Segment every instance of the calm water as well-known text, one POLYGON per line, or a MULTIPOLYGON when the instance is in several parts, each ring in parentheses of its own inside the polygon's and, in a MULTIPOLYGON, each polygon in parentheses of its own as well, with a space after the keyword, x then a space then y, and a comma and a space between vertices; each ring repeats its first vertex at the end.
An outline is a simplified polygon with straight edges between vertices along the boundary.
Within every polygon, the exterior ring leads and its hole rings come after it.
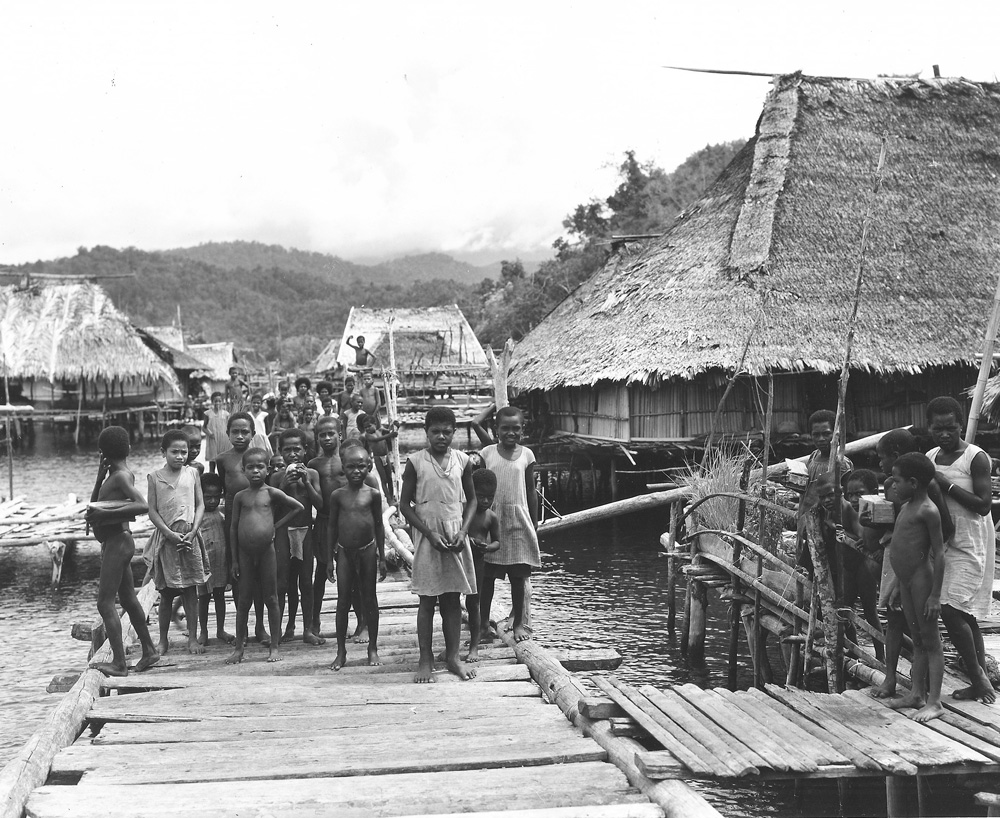
MULTIPOLYGON (((591 643, 596 647, 616 647, 625 657, 617 675, 627 681, 660 685, 691 682, 710 687, 725 685, 728 626, 725 605, 712 597, 707 645, 708 667, 689 669, 666 625, 666 563, 657 541, 666 524, 661 513, 650 513, 577 529, 543 540, 543 568, 534 581, 533 613, 539 640, 554 647, 591 643)), ((69 638, 73 621, 93 622, 99 563, 97 544, 83 544, 64 567, 62 586, 56 592, 49 589, 50 560, 44 548, 0 549, 0 623, 8 639, 0 655, 0 765, 36 730, 60 694, 45 694, 44 687, 55 674, 83 668, 89 645, 69 638)), ((884 785, 880 779, 851 781, 841 814, 836 782, 807 782, 797 795, 791 784, 769 784, 752 787, 698 787, 724 815, 768 816, 885 815, 884 785)), ((97 463, 92 453, 39 445, 32 454, 18 454, 15 464, 15 493, 34 499, 58 499, 70 492, 89 496, 97 463)), ((981 814, 967 793, 950 782, 935 788, 936 814, 981 814)), ((159 450, 148 444, 135 448, 131 460, 138 484, 144 492, 146 472, 161 465, 159 450)))

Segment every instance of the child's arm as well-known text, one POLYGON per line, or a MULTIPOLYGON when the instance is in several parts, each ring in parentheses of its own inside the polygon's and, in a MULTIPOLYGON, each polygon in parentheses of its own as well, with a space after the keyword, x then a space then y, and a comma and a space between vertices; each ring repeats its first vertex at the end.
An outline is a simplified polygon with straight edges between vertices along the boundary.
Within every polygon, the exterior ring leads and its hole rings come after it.
POLYGON ((498 515, 491 510, 487 510, 487 518, 489 522, 488 526, 490 541, 484 545, 482 551, 485 553, 491 553, 500 549, 500 532, 499 519, 498 515))
POLYGON ((489 433, 483 425, 486 421, 496 410, 496 403, 490 405, 476 416, 470 423, 470 427, 475 433, 480 442, 483 447, 490 445, 496 442, 491 437, 489 433))
POLYGON ((378 556, 379 577, 379 581, 385 580, 387 575, 387 567, 385 557, 385 538, 384 523, 382 513, 382 496, 380 491, 373 491, 372 503, 371 507, 373 519, 373 525, 378 556))
POLYGON ((535 486, 534 469, 534 461, 527 466, 525 473, 525 485, 528 510, 533 527, 537 532, 538 522, 538 500, 535 486))
POLYGON ((111 486, 132 502, 112 510, 98 509, 89 509, 86 516, 93 524, 100 524, 102 517, 110 517, 137 516, 148 513, 148 504, 136 488, 129 472, 116 472, 107 479, 111 486))
POLYGON ((342 489, 337 489, 331 493, 329 501, 328 540, 330 551, 327 555, 328 573, 328 578, 333 581, 336 577, 336 556, 339 539, 339 518, 340 506, 338 493, 342 489))
POLYGON ((171 530, 168 525, 164 522, 157 509, 157 497, 154 477, 152 473, 147 476, 148 484, 148 502, 149 506, 148 513, 149 518, 154 527, 161 533, 168 543, 176 545, 184 540, 183 536, 171 530))
POLYGON ((856 540, 861 539, 863 531, 859 519, 858 513, 848 501, 841 499, 842 509, 841 514, 842 524, 845 531, 849 536, 856 540))
POLYGON ((310 501, 316 509, 322 508, 323 503, 318 472, 307 467, 306 479, 303 481, 310 501))
POLYGON ((240 575, 239 560, 238 534, 242 503, 242 498, 246 490, 242 490, 235 495, 233 502, 234 506, 231 525, 230 537, 231 559, 231 569, 233 578, 238 579, 240 575))
POLYGON ((955 526, 945 499, 939 486, 936 481, 932 481, 928 487, 928 496, 937 508, 941 519, 941 525, 943 541, 947 542, 951 540, 955 533, 955 526))
MULTIPOLYGON (((398 436, 398 428, 394 428, 383 433, 378 432, 370 433, 371 434, 366 433, 366 437, 369 442, 375 443, 389 440, 397 436, 398 436)), ((398 425, 398 421, 394 422, 398 425)))
POLYGON ((929 556, 932 566, 932 588, 925 605, 924 616, 930 619, 936 620, 941 611, 940 596, 943 582, 944 564, 944 543, 942 533, 940 516, 933 506, 926 510, 924 517, 927 525, 929 537, 929 556))
POLYGON ((962 506, 983 516, 989 515, 992 507, 992 491, 990 475, 991 461, 984 451, 974 457, 970 467, 973 485, 973 491, 968 491, 958 487, 949 481, 940 471, 936 472, 935 479, 943 494, 947 495, 962 506))
POLYGON ((298 513, 304 510, 304 506, 300 501, 284 492, 280 489, 272 486, 267 486, 272 503, 276 501, 290 506, 290 510, 274 524, 275 529, 279 528, 288 523, 298 513))
POLYGON ((196 476, 194 483, 195 495, 195 511, 192 529, 192 534, 198 532, 204 519, 205 508, 203 494, 200 479, 196 476))
POLYGON ((357 345, 352 343, 351 341, 354 336, 353 335, 348 337, 345 343, 351 348, 360 351, 361 347, 357 345))
POLYGON ((414 530, 418 531, 427 538, 431 546, 441 552, 451 550, 441 534, 433 531, 422 522, 412 505, 415 494, 416 482, 416 472, 411 462, 407 461, 404 469, 400 494, 400 512, 414 530))
POLYGON ((452 550, 461 551, 464 546, 464 541, 467 535, 478 506, 476 498, 475 489, 472 479, 472 471, 471 463, 467 463, 462 475, 463 488, 467 499, 461 528, 452 541, 452 550))

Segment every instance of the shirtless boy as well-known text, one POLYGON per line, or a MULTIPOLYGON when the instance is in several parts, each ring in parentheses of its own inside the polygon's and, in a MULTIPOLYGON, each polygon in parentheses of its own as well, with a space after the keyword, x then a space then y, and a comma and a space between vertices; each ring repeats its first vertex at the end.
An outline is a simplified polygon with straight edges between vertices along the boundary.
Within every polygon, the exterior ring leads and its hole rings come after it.
POLYGON ((351 339, 355 336, 349 336, 345 343, 351 348, 355 350, 355 367, 366 367, 372 365, 377 361, 377 357, 369 350, 365 348, 365 344, 366 340, 364 336, 358 335, 356 344, 352 344, 351 339))
MULTIPOLYGON (((304 507, 292 519, 287 528, 277 530, 275 536, 275 549, 277 564, 277 585, 280 607, 284 613, 284 600, 291 582, 298 583, 303 622, 303 642, 312 645, 322 645, 326 641, 313 631, 313 593, 314 543, 312 533, 312 508, 322 506, 318 471, 305 465, 306 446, 303 432, 296 428, 283 431, 278 439, 279 449, 286 464, 285 468, 268 477, 269 484, 280 489, 296 499, 304 507)), ((290 611, 285 638, 290 638, 294 632, 294 611, 290 611)))
MULTIPOLYGON (((472 479, 476 494, 477 506, 469 528, 469 534, 475 568, 477 590, 482 587, 484 578, 485 554, 500 550, 500 526, 499 517, 491 510, 497 487, 497 478, 494 472, 484 467, 472 472, 472 479)), ((488 636, 489 623, 481 623, 480 597, 477 593, 466 595, 466 604, 470 634, 470 642, 467 662, 479 662, 478 649, 484 633, 488 636)))
MULTIPOLYGON (((337 619, 338 652, 331 669, 339 670, 347 663, 346 642, 349 612, 356 584, 359 580, 369 636, 368 665, 381 665, 377 650, 379 612, 376 591, 376 568, 380 580, 384 580, 387 573, 384 550, 384 530, 381 493, 364 483, 372 468, 370 456, 361 443, 347 443, 341 454, 347 485, 334 491, 330 496, 329 511, 329 542, 333 545, 338 586, 337 619)), ((330 571, 331 580, 335 571, 330 571)))
POLYGON ((234 653, 225 660, 229 665, 243 661, 245 643, 247 638, 249 611, 253 596, 253 588, 260 584, 268 612, 271 630, 275 637, 270 641, 268 662, 280 661, 278 650, 281 616, 278 604, 275 550, 274 543, 276 536, 295 516, 303 511, 302 503, 282 491, 266 484, 267 454, 264 449, 252 448, 243 454, 243 467, 249 486, 235 496, 230 538, 233 548, 233 576, 241 581, 237 611, 237 635, 234 653), (290 510, 276 521, 276 510, 284 507, 290 510))
POLYGON ((134 485, 134 476, 126 464, 130 446, 128 432, 120 426, 111 426, 102 431, 99 438, 101 458, 97 483, 92 501, 117 501, 123 504, 112 509, 91 508, 86 513, 95 537, 101 544, 102 555, 97 604, 112 651, 112 662, 96 664, 92 666, 107 675, 125 677, 128 672, 120 620, 115 605, 116 593, 142 645, 142 656, 133 669, 140 673, 158 662, 159 657, 148 630, 145 613, 137 598, 130 562, 136 548, 127 522, 130 518, 147 513, 147 503, 134 485))
POLYGON ((944 574, 943 539, 941 517, 936 505, 928 498, 927 487, 936 474, 934 464, 923 454, 912 452, 899 456, 892 469, 894 498, 902 504, 895 523, 889 557, 899 582, 903 611, 910 628, 914 651, 911 673, 912 689, 908 695, 886 701, 894 709, 915 707, 920 709, 911 717, 917 722, 926 722, 942 715, 944 711, 940 701, 944 662, 937 620, 940 613, 940 595, 944 574))

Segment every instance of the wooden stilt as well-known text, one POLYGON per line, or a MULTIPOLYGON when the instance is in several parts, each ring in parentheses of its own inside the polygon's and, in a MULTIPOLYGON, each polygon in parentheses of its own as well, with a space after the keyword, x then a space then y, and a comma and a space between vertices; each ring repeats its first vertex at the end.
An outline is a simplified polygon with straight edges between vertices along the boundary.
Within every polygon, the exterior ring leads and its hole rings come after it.
POLYGON ((756 563, 756 576, 758 585, 755 589, 754 595, 753 632, 753 639, 755 646, 755 652, 758 658, 754 668, 754 686, 759 689, 763 689, 764 681, 763 667, 764 663, 764 648, 766 637, 760 626, 761 610, 761 593, 759 585, 763 572, 762 558, 758 553, 756 563))
POLYGON ((615 461, 613 456, 611 456, 609 463, 610 498, 613 503, 619 499, 617 472, 615 461))
POLYGON ((825 642, 824 651, 829 693, 842 693, 843 674, 836 664, 838 621, 835 594, 825 542, 822 535, 818 509, 812 509, 805 516, 807 540, 813 564, 815 583, 819 599, 825 642))
POLYGON ((689 661, 699 666, 704 664, 705 644, 707 622, 708 590, 704 583, 696 580, 692 580, 690 623, 688 655, 689 661))
POLYGON ((908 818, 913 815, 909 805, 910 785, 911 778, 903 776, 886 776, 886 790, 887 818, 908 818))
POLYGON ((668 555, 667 583, 668 587, 668 632, 673 633, 675 626, 676 602, 675 596, 676 574, 678 561, 675 553, 677 537, 683 505, 682 501, 676 501, 670 505, 670 531, 666 548, 668 555))
POLYGON ((74 443, 78 446, 79 440, 81 423, 82 409, 84 397, 85 382, 81 375, 79 385, 78 404, 76 416, 76 424, 74 438, 74 443))
MULTIPOLYGON (((789 648, 788 667, 786 677, 786 686, 796 686, 799 682, 802 671, 802 646, 800 642, 791 642, 789 648)), ((802 608, 804 604, 804 592, 802 583, 795 582, 795 603, 797 607, 802 608)), ((795 620, 794 629, 795 634, 799 634, 799 625, 795 620)))
POLYGON ((930 783, 928 777, 924 775, 916 775, 918 816, 926 816, 930 815, 930 783))
POLYGON ((817 624, 817 618, 820 605, 818 594, 817 594, 814 580, 812 584, 812 590, 808 620, 807 625, 805 646, 803 652, 802 671, 802 675, 797 685, 801 688, 805 688, 810 671, 812 662, 814 636, 817 624))

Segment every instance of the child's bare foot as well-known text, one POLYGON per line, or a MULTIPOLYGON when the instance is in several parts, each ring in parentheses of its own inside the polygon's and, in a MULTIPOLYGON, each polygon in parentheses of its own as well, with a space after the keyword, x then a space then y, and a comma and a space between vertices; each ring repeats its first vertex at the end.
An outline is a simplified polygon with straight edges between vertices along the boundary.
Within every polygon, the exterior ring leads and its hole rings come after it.
POLYGON ((478 649, 478 645, 476 646, 470 646, 466 661, 470 663, 474 663, 479 661, 478 649))
POLYGON ((463 661, 456 659, 448 662, 447 666, 450 672, 451 672, 463 680, 469 680, 477 676, 477 669, 468 667, 463 661))
POLYGON ((226 658, 225 663, 228 664, 237 664, 243 662, 244 653, 243 649, 237 648, 230 656, 226 658))
POLYGON ((943 715, 945 711, 940 702, 936 702, 927 704, 910 717, 915 721, 922 723, 930 721, 943 715))
POLYGON ((369 635, 367 627, 366 625, 356 631, 352 639, 353 643, 364 644, 369 642, 369 635))
POLYGON ((274 663, 282 660, 283 657, 280 655, 276 646, 272 646, 269 652, 268 657, 266 661, 269 663, 274 663))
POLYGON ((918 708, 922 708, 925 704, 925 700, 921 697, 911 691, 911 692, 904 696, 891 699, 886 702, 887 706, 893 709, 918 708))
POLYGON ((338 671, 347 664, 347 659, 346 648, 344 649, 338 649, 337 655, 331 667, 331 670, 338 671))
POLYGON ((480 644, 490 644, 495 641, 495 637, 491 630, 485 628, 480 635, 480 644))
POLYGON ((188 642, 188 653, 195 655, 200 655, 205 653, 205 647, 196 639, 190 638, 188 642))
POLYGON ((111 677, 126 677, 128 674, 127 666, 123 667, 110 662, 102 662, 90 666, 95 669, 96 669, 105 675, 111 677))
POLYGON ((157 643, 156 650, 159 656, 163 656, 167 654, 169 650, 169 641, 165 639, 157 643))
POLYGON ((513 630, 514 638, 516 642, 521 642, 529 640, 532 638, 531 634, 522 626, 515 626, 513 630))
POLYGON ((155 665, 159 661, 160 657, 157 653, 153 652, 151 653, 144 653, 140 660, 135 664, 134 669, 137 672, 142 672, 155 665))
POLYGON ((374 647, 370 646, 368 650, 368 666, 380 666, 382 663, 376 649, 374 647))
POLYGON ((200 645, 206 646, 209 640, 206 632, 202 632, 199 636, 197 640, 200 645))
POLYGON ((221 628, 217 630, 217 638, 224 644, 233 644, 236 638, 221 628))
POLYGON ((966 701, 978 700, 985 704, 993 704, 996 700, 996 695, 991 685, 972 684, 971 686, 953 691, 952 696, 955 700, 966 701))
POLYGON ((317 646, 325 644, 326 640, 317 634, 310 631, 304 631, 303 642, 307 644, 317 646))
POLYGON ((290 623, 286 627, 281 640, 283 642, 287 642, 291 640, 294 636, 295 632, 295 628, 294 624, 290 623))
POLYGON ((436 683, 434 676, 434 669, 432 661, 420 661, 417 672, 414 678, 414 683, 436 683))
POLYGON ((874 698, 879 699, 888 699, 894 697, 896 694, 896 684, 885 680, 882 684, 869 688, 869 695, 874 698))
POLYGON ((270 637, 266 630, 262 628, 258 628, 255 632, 253 639, 266 647, 270 647, 270 637))
POLYGON ((321 634, 321 628, 319 618, 313 622, 311 627, 311 631, 316 634, 321 634))

